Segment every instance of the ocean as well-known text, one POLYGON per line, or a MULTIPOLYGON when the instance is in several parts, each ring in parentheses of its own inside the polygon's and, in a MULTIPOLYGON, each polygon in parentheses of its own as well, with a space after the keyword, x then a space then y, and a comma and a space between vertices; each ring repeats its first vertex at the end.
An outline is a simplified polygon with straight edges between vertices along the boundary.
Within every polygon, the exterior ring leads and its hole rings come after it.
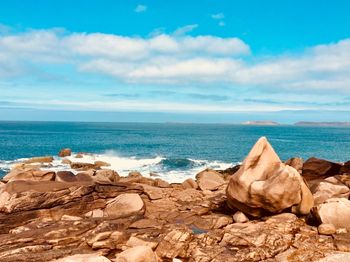
MULTIPOLYGON (((112 168, 122 175, 127 175, 129 171, 137 170, 147 177, 151 171, 169 181, 181 181, 196 174, 205 168, 225 169, 241 162, 259 137, 266 136, 282 160, 297 156, 306 159, 313 156, 330 160, 343 162, 350 159, 350 128, 326 127, 278 126, 253 126, 222 124, 194 124, 172 123, 96 123, 74 122, 0 122, 0 176, 6 174, 11 166, 22 159, 37 156, 51 155, 56 156, 60 149, 68 147, 74 152, 87 152, 92 154, 79 161, 93 162, 95 160, 102 160, 110 163, 112 168)), ((69 168, 61 164, 60 160, 57 156, 50 169, 69 168)))

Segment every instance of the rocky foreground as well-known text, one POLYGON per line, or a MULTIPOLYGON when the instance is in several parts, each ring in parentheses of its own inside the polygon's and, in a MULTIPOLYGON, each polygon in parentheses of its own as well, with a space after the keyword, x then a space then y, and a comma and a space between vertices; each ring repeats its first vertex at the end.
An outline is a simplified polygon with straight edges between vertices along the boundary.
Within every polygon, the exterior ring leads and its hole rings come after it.
POLYGON ((64 163, 69 164, 77 172, 64 171, 52 172, 44 169, 54 158, 42 157, 30 159, 15 166, 2 180, 0 191, 0 261, 113 261, 122 262, 191 261, 267 261, 350 261, 350 227, 350 161, 345 163, 335 163, 315 158, 308 159, 305 163, 301 158, 294 158, 282 163, 266 139, 262 137, 253 148, 241 166, 222 171, 206 170, 196 175, 196 180, 189 179, 180 184, 170 184, 158 178, 146 178, 137 172, 130 173, 128 177, 120 177, 115 171, 107 169, 108 163, 98 162, 92 163, 71 162, 65 157, 71 154, 69 149, 62 150, 59 155, 64 163))

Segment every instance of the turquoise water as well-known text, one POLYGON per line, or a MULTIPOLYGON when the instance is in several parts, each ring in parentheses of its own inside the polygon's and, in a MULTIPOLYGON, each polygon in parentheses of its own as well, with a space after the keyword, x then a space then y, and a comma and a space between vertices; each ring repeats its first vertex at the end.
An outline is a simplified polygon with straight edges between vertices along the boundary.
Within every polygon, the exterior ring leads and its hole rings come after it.
POLYGON ((219 166, 223 164, 235 164, 243 159, 257 139, 261 136, 266 136, 282 159, 287 159, 294 156, 299 156, 305 158, 315 156, 335 161, 346 161, 350 159, 350 128, 320 127, 280 126, 252 126, 217 124, 179 124, 167 123, 161 124, 139 123, 83 123, 61 122, 0 122, 0 168, 4 173, 8 167, 8 163, 17 159, 45 155, 56 155, 61 148, 68 147, 75 152, 86 152, 112 155, 124 159, 140 160, 145 159, 158 159, 150 163, 156 172, 177 171, 184 171, 199 167, 209 166, 215 163, 219 166))

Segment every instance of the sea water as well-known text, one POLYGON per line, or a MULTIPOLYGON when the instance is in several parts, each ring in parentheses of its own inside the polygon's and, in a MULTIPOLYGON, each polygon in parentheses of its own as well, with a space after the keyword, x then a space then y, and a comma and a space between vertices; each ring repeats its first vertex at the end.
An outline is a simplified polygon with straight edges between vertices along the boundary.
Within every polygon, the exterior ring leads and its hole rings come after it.
MULTIPOLYGON (((13 164, 26 158, 37 156, 51 155, 56 156, 60 149, 68 147, 74 152, 85 152, 92 153, 92 155, 86 155, 81 160, 70 157, 72 161, 91 162, 101 160, 110 163, 110 167, 122 175, 126 175, 131 171, 136 170, 147 176, 152 172, 169 181, 181 181, 189 177, 194 177, 196 173, 206 168, 225 169, 241 162, 259 137, 266 136, 282 160, 297 156, 306 159, 313 156, 330 160, 343 162, 350 159, 350 128, 323 127, 281 126, 253 126, 221 124, 143 123, 91 123, 69 122, 0 122, 0 176, 5 174, 13 164)), ((57 156, 50 169, 69 169, 68 165, 62 165, 60 160, 57 156)))

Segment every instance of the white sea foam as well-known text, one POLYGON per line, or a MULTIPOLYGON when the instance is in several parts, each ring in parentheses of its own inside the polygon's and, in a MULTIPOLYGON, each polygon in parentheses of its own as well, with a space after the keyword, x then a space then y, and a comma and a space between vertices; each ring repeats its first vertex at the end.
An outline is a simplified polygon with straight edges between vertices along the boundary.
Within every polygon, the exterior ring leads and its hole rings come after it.
MULTIPOLYGON (((181 182, 188 178, 194 178, 196 174, 206 168, 219 169, 226 169, 233 166, 235 164, 218 161, 214 161, 194 159, 185 159, 190 161, 191 166, 174 168, 168 166, 164 166, 163 160, 167 160, 167 158, 159 156, 147 158, 127 157, 119 156, 115 151, 107 151, 102 154, 83 154, 81 158, 76 158, 74 153, 70 156, 66 158, 73 162, 93 163, 96 161, 104 161, 111 165, 105 168, 116 170, 120 176, 127 176, 132 171, 139 171, 144 177, 150 177, 150 173, 156 173, 161 178, 169 182, 178 183, 176 182, 181 182)), ((76 171, 71 169, 69 165, 65 164, 62 164, 62 158, 58 157, 55 157, 53 162, 46 166, 44 169, 55 171, 64 170, 69 170, 75 173, 78 173, 76 171)), ((0 169, 6 171, 10 170, 12 165, 24 160, 24 159, 13 161, 0 161, 0 169)))

